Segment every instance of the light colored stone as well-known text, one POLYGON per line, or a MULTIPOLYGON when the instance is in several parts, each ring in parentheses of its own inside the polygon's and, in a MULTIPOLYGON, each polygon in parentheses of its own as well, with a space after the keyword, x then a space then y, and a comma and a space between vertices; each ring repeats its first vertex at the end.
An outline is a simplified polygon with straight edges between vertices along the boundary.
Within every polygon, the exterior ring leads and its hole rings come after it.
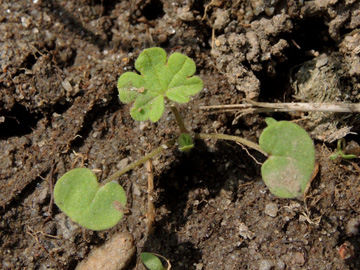
POLYGON ((271 217, 275 217, 277 216, 278 208, 277 204, 275 203, 270 203, 266 205, 265 210, 265 214, 271 217))
POLYGON ((355 236, 359 234, 360 220, 360 216, 357 217, 349 220, 349 221, 346 226, 346 232, 348 236, 355 236))
POLYGON ((124 269, 129 263, 133 257, 135 253, 136 249, 133 243, 133 236, 129 233, 119 233, 112 236, 111 239, 101 246, 95 248, 89 253, 88 258, 81 262, 76 268, 76 270, 119 270, 124 269))
POLYGON ((264 259, 260 261, 259 264, 259 268, 257 269, 262 270, 271 270, 274 266, 274 262, 272 260, 266 259, 264 259))

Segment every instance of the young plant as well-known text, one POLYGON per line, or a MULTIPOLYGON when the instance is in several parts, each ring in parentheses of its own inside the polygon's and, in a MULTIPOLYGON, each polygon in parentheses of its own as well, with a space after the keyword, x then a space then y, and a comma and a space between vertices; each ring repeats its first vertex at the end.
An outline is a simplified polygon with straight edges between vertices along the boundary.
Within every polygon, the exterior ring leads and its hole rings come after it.
POLYGON ((331 160, 335 160, 339 156, 344 159, 352 159, 357 158, 357 156, 353 154, 345 154, 343 149, 345 149, 346 143, 344 138, 337 140, 337 148, 336 152, 332 155, 330 157, 331 160))
POLYGON ((171 269, 171 265, 169 261, 167 259, 160 255, 152 253, 143 252, 140 256, 143 263, 149 270, 169 270, 171 269), (158 257, 158 256, 164 259, 167 263, 167 268, 164 267, 161 261, 158 257))
MULTIPOLYGON (((113 174, 99 186, 97 179, 94 173, 84 168, 72 170, 66 173, 57 181, 54 191, 54 199, 59 208, 73 220, 88 229, 97 230, 107 229, 115 225, 122 218, 126 200, 125 192, 120 185, 114 182, 123 174, 133 169, 177 143, 179 151, 189 151, 194 145, 191 134, 187 130, 179 113, 175 103, 185 103, 203 88, 203 82, 199 77, 193 76, 196 70, 195 63, 188 57, 179 53, 172 53, 168 59, 165 51, 160 48, 150 48, 143 51, 135 62, 135 68, 141 73, 127 72, 123 73, 118 81, 119 99, 125 103, 133 103, 130 112, 133 119, 139 121, 144 121, 149 119, 154 122, 158 121, 164 112, 165 104, 170 103, 170 108, 180 129, 178 138, 167 142, 138 160, 113 174)), ((260 136, 260 145, 240 137, 222 134, 193 134, 196 139, 216 139, 231 140, 257 150, 270 158, 262 165, 261 171, 265 183, 274 195, 284 198, 293 198, 302 195, 314 169, 315 159, 315 151, 313 143, 307 133, 298 125, 284 121, 279 122, 269 117, 266 121, 268 125, 260 136)))

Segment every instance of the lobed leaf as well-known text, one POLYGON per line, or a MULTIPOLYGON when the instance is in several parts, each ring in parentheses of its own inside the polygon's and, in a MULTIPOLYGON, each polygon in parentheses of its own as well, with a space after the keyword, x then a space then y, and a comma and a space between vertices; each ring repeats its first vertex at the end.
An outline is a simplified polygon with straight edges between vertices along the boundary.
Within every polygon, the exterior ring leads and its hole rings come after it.
POLYGON ((122 102, 127 103, 133 102, 141 93, 142 86, 143 86, 145 82, 142 76, 132 72, 126 72, 119 78, 117 88, 118 86, 119 92, 119 98, 122 102))
POLYGON ((261 171, 263 179, 265 183, 273 194, 283 198, 294 198, 299 196, 303 193, 315 167, 315 149, 312 140, 305 130, 293 123, 285 121, 278 122, 273 119, 268 119, 266 122, 270 125, 265 128, 260 137, 259 142, 262 149, 270 155, 268 159, 262 166, 261 171))
POLYGON ((54 189, 54 199, 57 206, 75 222, 86 228, 93 230, 104 230, 115 226, 123 216, 122 210, 117 209, 116 204, 120 204, 123 208, 126 204, 126 195, 124 190, 119 184, 112 182, 100 187, 96 176, 91 170, 84 168, 78 168, 69 171, 62 176, 57 182, 54 189))
POLYGON ((146 49, 141 53, 135 62, 135 67, 139 72, 143 74, 147 72, 148 68, 149 69, 151 70, 154 66, 159 65, 163 65, 166 63, 167 57, 166 53, 163 49, 158 47, 153 47, 155 48, 146 49))
POLYGON ((139 96, 136 100, 132 107, 130 111, 132 118, 138 121, 144 121, 148 119, 149 119, 154 122, 158 121, 161 117, 164 111, 164 98, 162 95, 158 95, 154 97, 150 94, 152 93, 147 93, 147 94, 139 96))
POLYGON ((164 111, 166 97, 173 101, 180 103, 185 103, 189 101, 191 96, 197 94, 203 87, 203 82, 198 76, 190 77, 195 73, 196 69, 195 62, 188 57, 180 53, 171 54, 166 64, 167 57, 166 53, 163 49, 156 47, 155 48, 145 49, 139 56, 135 63, 135 67, 142 75, 131 72, 127 72, 121 75, 118 81, 119 98, 122 102, 127 103, 134 102, 130 112, 133 119, 139 121, 143 121, 149 119, 154 122, 158 121, 161 117, 164 111))

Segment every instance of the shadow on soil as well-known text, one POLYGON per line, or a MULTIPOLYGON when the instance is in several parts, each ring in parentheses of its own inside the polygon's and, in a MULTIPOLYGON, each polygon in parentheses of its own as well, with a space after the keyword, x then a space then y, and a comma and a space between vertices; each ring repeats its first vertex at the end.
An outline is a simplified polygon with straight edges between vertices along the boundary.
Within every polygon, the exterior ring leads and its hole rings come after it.
MULTIPOLYGON (((199 231, 196 235, 186 234, 186 226, 188 222, 197 222, 192 220, 195 216, 199 219, 205 220, 209 218, 205 211, 200 210, 211 200, 221 195, 221 190, 230 191, 236 191, 239 183, 235 180, 244 179, 245 174, 249 180, 254 178, 259 172, 260 167, 237 145, 232 143, 220 141, 216 143, 214 152, 210 149, 201 141, 196 141, 196 148, 189 153, 183 153, 177 152, 175 161, 168 170, 163 173, 158 177, 156 185, 161 189, 156 205, 156 209, 166 209, 167 214, 161 215, 161 219, 156 221, 156 230, 153 235, 148 238, 145 244, 144 249, 164 256, 173 262, 173 269, 193 269, 196 264, 200 262, 203 254, 196 245, 207 237, 207 234, 199 231)), ((232 201, 236 200, 236 192, 233 192, 232 201)), ((211 226, 218 226, 210 221, 211 226)))

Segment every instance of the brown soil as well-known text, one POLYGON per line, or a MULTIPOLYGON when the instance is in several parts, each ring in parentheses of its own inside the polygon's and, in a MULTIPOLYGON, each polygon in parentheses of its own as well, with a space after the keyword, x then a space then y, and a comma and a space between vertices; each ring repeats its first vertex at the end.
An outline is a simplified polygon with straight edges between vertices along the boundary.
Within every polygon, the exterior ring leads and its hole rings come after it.
MULTIPOLYGON (((155 187, 152 197, 157 209, 153 234, 147 233, 147 187, 148 175, 145 167, 141 167, 119 178, 128 195, 128 215, 116 226, 108 231, 94 232, 81 228, 62 214, 53 202, 52 191, 56 180, 68 170, 77 167, 85 167, 96 170, 99 179, 104 179, 120 168, 162 144, 178 132, 173 116, 168 109, 158 123, 135 123, 129 116, 129 106, 119 103, 116 86, 118 77, 126 70, 134 70, 134 61, 143 49, 159 45, 169 52, 179 51, 194 59, 197 65, 197 73, 204 81, 205 89, 189 103, 180 107, 186 126, 194 132, 215 132, 241 136, 256 141, 265 125, 264 118, 270 114, 235 116, 236 112, 226 113, 200 111, 199 105, 240 104, 245 97, 267 102, 293 102, 295 93, 301 101, 311 102, 315 92, 323 91, 327 101, 359 102, 360 50, 360 2, 348 0, 305 1, 235 1, 208 1, 152 0, 105 1, 1 0, 0 147, 0 255, 0 269, 75 269, 80 262, 88 258, 90 250, 101 246, 119 232, 129 232, 137 250, 123 269, 145 269, 139 260, 141 251, 156 252, 168 258, 175 269, 360 269, 360 195, 359 166, 356 160, 329 161, 329 157, 336 147, 336 139, 344 136, 358 148, 359 136, 348 132, 359 132, 357 115, 334 115, 298 113, 272 113, 272 118, 295 120, 309 131, 315 140, 319 170, 305 200, 284 200, 271 195, 261 179, 260 167, 240 145, 223 141, 196 141, 196 147, 189 153, 181 153, 174 148, 153 159, 155 187), (332 74, 316 77, 325 65, 332 74), (335 123, 331 128, 315 129, 325 123, 335 123), (349 253, 349 259, 341 258, 339 250, 349 253), (311 68, 312 72, 304 72, 304 68, 311 68)), ((249 152, 262 163, 265 157, 254 151, 249 152)))

